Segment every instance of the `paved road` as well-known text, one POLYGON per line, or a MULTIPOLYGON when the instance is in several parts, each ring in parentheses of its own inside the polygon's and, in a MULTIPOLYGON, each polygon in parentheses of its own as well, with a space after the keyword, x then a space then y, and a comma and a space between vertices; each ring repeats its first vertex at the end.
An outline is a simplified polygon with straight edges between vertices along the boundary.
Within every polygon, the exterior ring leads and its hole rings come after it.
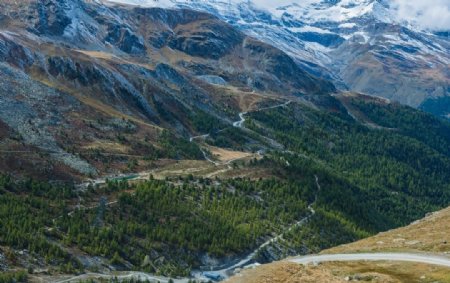
MULTIPOLYGON (((238 128, 242 128, 244 123, 245 123, 246 119, 245 120, 245 115, 249 114, 249 112, 240 112, 239 115, 240 120, 233 123, 233 126, 238 128)), ((258 112, 273 109, 288 106, 288 105, 293 102, 290 100, 286 102, 285 103, 273 106, 261 108, 256 110, 250 112, 258 112)))
POLYGON ((243 112, 239 113, 239 116, 240 120, 233 123, 233 127, 235 127, 242 128, 244 122, 246 121, 245 116, 246 114, 247 116, 248 112, 243 112))
POLYGON ((319 255, 300 257, 289 259, 290 263, 291 262, 307 265, 305 264, 311 264, 323 262, 331 262, 336 261, 340 262, 353 261, 395 261, 406 262, 423 263, 433 265, 445 266, 450 268, 450 258, 443 257, 435 255, 418 254, 402 253, 362 253, 360 254, 343 254, 323 255, 319 255))
POLYGON ((240 268, 248 266, 250 262, 252 262, 257 253, 265 248, 271 244, 283 239, 284 235, 289 232, 290 232, 295 228, 301 227, 307 224, 310 218, 314 216, 316 212, 313 207, 317 201, 318 195, 321 191, 321 187, 319 183, 319 179, 317 175, 315 175, 315 180, 317 188, 317 191, 314 202, 308 205, 308 210, 310 211, 309 215, 308 215, 292 225, 286 229, 281 233, 275 236, 259 246, 254 251, 243 258, 238 262, 232 265, 223 268, 219 270, 212 270, 213 273, 221 275, 224 278, 228 278, 230 274, 232 274, 236 268, 240 268))
POLYGON ((190 138, 189 141, 192 142, 196 139, 205 139, 209 137, 211 135, 209 134, 205 134, 203 135, 195 136, 190 138))

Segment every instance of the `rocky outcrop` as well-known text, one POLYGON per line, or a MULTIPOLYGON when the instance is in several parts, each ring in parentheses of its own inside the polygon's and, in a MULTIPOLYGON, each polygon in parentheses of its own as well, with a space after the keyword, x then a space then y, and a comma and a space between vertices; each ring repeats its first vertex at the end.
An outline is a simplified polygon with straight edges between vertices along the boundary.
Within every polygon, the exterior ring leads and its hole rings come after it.
POLYGON ((327 81, 313 77, 301 68, 299 66, 295 61, 284 52, 269 45, 249 38, 245 43, 244 48, 249 51, 253 58, 258 59, 259 60, 254 62, 259 70, 264 70, 268 73, 276 76, 280 80, 281 84, 289 84, 301 94, 316 93, 314 94, 327 93, 335 91, 333 84, 327 81))
POLYGON ((177 26, 175 33, 169 41, 168 45, 172 48, 182 51, 193 56, 203 57, 213 59, 218 59, 231 52, 233 48, 241 43, 244 39, 244 35, 227 24, 214 20, 207 21, 195 22, 189 24, 177 26))
POLYGON ((134 106, 138 109, 151 120, 155 121, 156 117, 154 110, 147 100, 125 76, 115 70, 107 69, 101 65, 90 62, 81 61, 74 61, 71 57, 48 57, 48 65, 47 67, 49 74, 57 79, 63 79, 72 83, 74 87, 79 86, 87 88, 98 88, 104 96, 98 98, 106 103, 119 105, 126 103, 133 107, 134 106))
POLYGON ((23 137, 24 146, 30 146, 80 174, 93 174, 102 170, 105 163, 112 162, 111 168, 123 167, 131 158, 145 154, 158 155, 159 133, 154 129, 165 128, 185 138, 205 127, 197 117, 208 117, 226 125, 231 125, 236 114, 240 112, 238 98, 227 94, 227 88, 249 93, 253 91, 275 95, 326 94, 334 89, 330 83, 318 79, 303 70, 284 52, 247 36, 232 26, 208 14, 185 9, 169 10, 154 8, 135 8, 102 4, 98 1, 40 0, 27 3, 0 4, 0 73, 5 81, 0 86, 0 121, 23 137), (133 132, 138 134, 127 139, 122 136, 130 134, 127 129, 106 130, 101 121, 118 119, 134 124, 133 132), (123 143, 120 147, 98 149, 98 143, 114 144, 123 143), (108 151, 121 149, 120 154, 108 151))
POLYGON ((144 43, 144 39, 140 36, 139 36, 132 32, 130 28, 125 26, 115 25, 109 27, 109 31, 105 41, 117 47, 124 52, 130 54, 137 55, 141 55, 145 54, 146 49, 144 43))
POLYGON ((7 32, 0 32, 0 61, 5 61, 21 69, 31 66, 34 62, 34 57, 31 51, 27 48, 17 43, 17 41, 12 38, 7 32))
POLYGON ((225 86, 229 84, 223 79, 223 78, 219 76, 209 75, 204 75, 202 76, 198 76, 199 79, 206 82, 211 84, 225 86))
MULTIPOLYGON (((38 18, 36 23, 35 28, 39 34, 45 35, 62 36, 67 26, 68 26, 73 22, 68 13, 71 8, 70 6, 72 1, 66 0, 61 0, 57 2, 50 0, 43 0, 36 3, 37 18, 38 18)), ((78 4, 78 0, 72 2, 74 2, 78 4)))

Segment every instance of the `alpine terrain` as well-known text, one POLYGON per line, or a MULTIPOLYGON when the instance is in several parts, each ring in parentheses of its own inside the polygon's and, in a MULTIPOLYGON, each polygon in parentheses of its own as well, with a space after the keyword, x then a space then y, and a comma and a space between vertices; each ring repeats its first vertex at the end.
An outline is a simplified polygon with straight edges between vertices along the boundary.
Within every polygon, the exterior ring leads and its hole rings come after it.
MULTIPOLYGON (((321 253, 331 261, 328 249, 339 246, 335 252, 355 260, 384 260, 385 252, 397 252, 396 258, 416 260, 421 267, 449 261, 446 243, 426 257, 408 249, 361 250, 344 245, 405 225, 450 205, 450 129, 448 101, 450 61, 448 31, 399 20, 392 5, 383 1, 306 1, 278 4, 229 1, 187 1, 2 0, 0 8, 0 282, 205 282, 248 278, 240 270, 293 257, 288 267, 301 275, 305 272, 316 282, 333 282, 348 273, 316 275, 300 265, 328 261, 311 255, 321 253), (381 252, 367 258, 366 252, 381 252)), ((449 265, 439 264, 434 273, 420 275, 447 283, 449 265)), ((397 243, 416 248, 405 235, 397 243)), ((374 267, 368 262, 358 270, 374 267)), ((262 266, 278 275, 276 268, 262 266)), ((443 235, 436 238, 443 243, 447 241, 443 235)))
POLYGON ((292 258, 279 262, 244 271, 226 282, 318 282, 317 279, 327 282, 367 281, 372 282, 450 282, 450 274, 445 266, 449 265, 447 236, 449 232, 449 224, 450 211, 448 208, 428 215, 423 219, 414 222, 408 226, 381 233, 375 236, 353 243, 326 250, 317 256, 292 258), (298 262, 304 263, 299 266, 298 262))
MULTIPOLYGON (((411 20, 397 20, 395 6, 398 1, 376 0, 327 0, 283 1, 279 2, 230 0, 226 1, 210 0, 112 0, 112 2, 129 3, 137 5, 185 8, 208 12, 217 16, 245 33, 277 47, 286 52, 309 72, 336 81, 336 85, 341 89, 355 91, 386 98, 441 116, 449 116, 450 76, 449 72, 450 56, 448 51, 450 47, 450 24, 444 25, 432 30, 424 27, 411 20)), ((439 15, 435 15, 437 23, 442 20, 439 15)))

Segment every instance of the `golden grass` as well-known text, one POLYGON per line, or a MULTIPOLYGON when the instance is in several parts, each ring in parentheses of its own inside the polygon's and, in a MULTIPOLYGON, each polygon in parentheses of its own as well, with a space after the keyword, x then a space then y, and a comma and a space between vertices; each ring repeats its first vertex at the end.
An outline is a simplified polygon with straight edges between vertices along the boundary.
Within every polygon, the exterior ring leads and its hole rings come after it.
POLYGON ((130 150, 130 148, 124 145, 115 142, 98 140, 84 146, 83 145, 83 149, 97 149, 104 150, 108 152, 124 153, 128 153, 130 150))
POLYGON ((222 148, 210 146, 208 148, 212 155, 221 162, 229 162, 234 160, 243 159, 249 157, 254 155, 251 153, 238 151, 234 151, 222 148))
POLYGON ((408 226, 386 232, 381 233, 375 236, 353 243, 336 247, 322 253, 342 253, 382 251, 400 251, 423 252, 429 252, 445 254, 450 254, 450 208, 448 208, 434 213, 421 220, 415 222, 408 226))
POLYGON ((321 283, 360 282, 395 283, 415 283, 436 282, 445 283, 450 282, 450 271, 448 268, 438 267, 424 264, 385 262, 332 262, 320 264, 316 266, 309 265, 305 266, 283 261, 272 264, 260 266, 254 269, 245 270, 224 282, 228 283, 321 283))
POLYGON ((80 50, 76 50, 76 52, 81 53, 85 55, 90 57, 107 61, 119 64, 130 64, 140 66, 146 69, 151 70, 155 70, 155 65, 141 63, 128 60, 125 58, 116 56, 116 55, 109 53, 100 51, 80 50))
MULTIPOLYGON (((438 282, 443 283, 450 282, 450 269, 448 268, 424 264, 382 261, 378 262, 336 262, 324 263, 317 266, 304 266, 284 261, 258 267, 253 270, 246 270, 227 281, 227 283, 259 283, 336 282, 342 282, 357 275, 361 281, 368 282, 392 283, 397 282, 413 283, 438 282)), ((370 252, 398 252, 431 253, 441 255, 450 254, 450 207, 430 215, 405 227, 378 234, 378 235, 353 243, 330 249, 322 252, 324 254, 370 252)))
POLYGON ((94 57, 95 58, 108 60, 115 59, 121 59, 110 53, 99 51, 80 50, 75 50, 78 52, 86 55, 90 57, 94 57))
POLYGON ((61 84, 53 82, 44 77, 37 73, 31 74, 34 79, 50 87, 58 90, 64 92, 73 96, 81 102, 90 107, 109 116, 117 118, 124 119, 131 121, 143 126, 158 130, 163 130, 163 128, 153 124, 148 123, 142 120, 132 116, 123 113, 117 110, 112 107, 105 104, 93 98, 82 94, 61 84))

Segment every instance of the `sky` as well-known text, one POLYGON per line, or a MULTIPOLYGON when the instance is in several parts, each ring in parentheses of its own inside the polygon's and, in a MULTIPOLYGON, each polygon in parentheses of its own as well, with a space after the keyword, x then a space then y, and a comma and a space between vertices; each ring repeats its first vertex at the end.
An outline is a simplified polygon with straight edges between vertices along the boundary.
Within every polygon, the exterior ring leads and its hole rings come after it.
MULTIPOLYGON (((388 0, 395 21, 412 23, 424 29, 435 30, 450 30, 450 0, 388 0)), ((278 6, 295 2, 299 3, 303 2, 315 2, 310 0, 253 0, 258 6, 267 8, 269 9, 278 6)), ((343 0, 340 2, 364 2, 364 0, 343 0)), ((316 0, 318 3, 320 0, 316 0)))
POLYGON ((391 6, 398 21, 406 21, 417 25, 424 29, 437 30, 450 30, 450 0, 392 0, 393 4, 391 6))
MULTIPOLYGON (((450 30, 450 0, 390 0, 390 6, 396 21, 413 23, 418 26, 424 29, 437 30, 450 30)), ((276 5, 277 6, 294 2, 311 2, 311 0, 252 0, 260 6, 270 8, 276 5)), ((353 1, 344 0, 341 2, 351 2, 353 1)), ((358 3, 358 0, 354 1, 358 3)))

